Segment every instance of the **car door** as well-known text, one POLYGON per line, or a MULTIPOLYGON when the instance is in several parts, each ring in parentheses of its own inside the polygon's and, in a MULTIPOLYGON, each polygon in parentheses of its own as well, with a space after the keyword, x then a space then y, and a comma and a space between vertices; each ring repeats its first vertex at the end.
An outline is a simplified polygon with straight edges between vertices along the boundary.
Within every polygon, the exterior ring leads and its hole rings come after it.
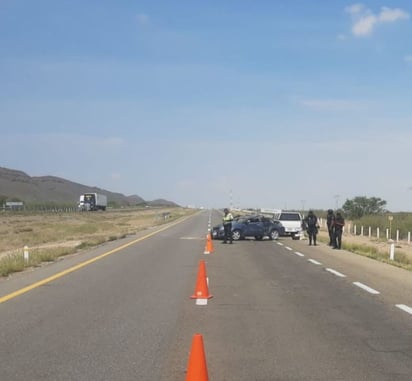
POLYGON ((244 236, 254 236, 252 237, 260 236, 264 236, 263 232, 261 220, 257 217, 251 217, 253 218, 249 218, 245 228, 244 236))

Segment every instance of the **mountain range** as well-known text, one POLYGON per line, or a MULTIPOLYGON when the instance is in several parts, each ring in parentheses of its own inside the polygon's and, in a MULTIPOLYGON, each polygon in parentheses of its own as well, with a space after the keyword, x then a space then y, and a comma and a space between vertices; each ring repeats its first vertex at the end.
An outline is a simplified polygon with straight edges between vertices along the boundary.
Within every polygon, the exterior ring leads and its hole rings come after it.
POLYGON ((152 206, 179 206, 175 203, 164 199, 159 199, 148 201, 137 195, 132 195, 128 196, 96 187, 80 184, 63 178, 52 176, 48 176, 32 177, 24 172, 18 170, 0 167, 0 198, 2 202, 9 201, 23 201, 24 203, 39 204, 45 203, 66 204, 77 204, 80 194, 93 192, 107 195, 108 203, 112 203, 120 206, 130 206, 146 204, 152 206))

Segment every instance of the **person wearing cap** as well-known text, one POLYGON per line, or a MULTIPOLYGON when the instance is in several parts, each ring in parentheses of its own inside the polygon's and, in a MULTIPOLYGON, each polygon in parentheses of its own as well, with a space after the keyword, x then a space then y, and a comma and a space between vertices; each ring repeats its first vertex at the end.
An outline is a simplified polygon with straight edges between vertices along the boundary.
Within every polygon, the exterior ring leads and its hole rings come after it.
POLYGON ((336 217, 334 221, 334 244, 333 248, 336 249, 341 249, 342 239, 342 235, 345 223, 344 217, 342 216, 341 212, 336 212, 336 217))
POLYGON ((329 246, 333 246, 334 240, 334 223, 335 217, 334 213, 332 209, 328 209, 327 214, 327 225, 329 236, 329 246))
POLYGON ((312 210, 310 210, 305 220, 307 231, 309 239, 309 245, 312 245, 312 241, 314 246, 318 245, 317 244, 317 238, 318 228, 319 228, 317 216, 314 214, 312 210))
POLYGON ((224 210, 223 222, 224 232, 224 239, 223 243, 227 243, 227 241, 229 241, 231 245, 233 241, 232 234, 232 226, 233 216, 227 207, 224 210))

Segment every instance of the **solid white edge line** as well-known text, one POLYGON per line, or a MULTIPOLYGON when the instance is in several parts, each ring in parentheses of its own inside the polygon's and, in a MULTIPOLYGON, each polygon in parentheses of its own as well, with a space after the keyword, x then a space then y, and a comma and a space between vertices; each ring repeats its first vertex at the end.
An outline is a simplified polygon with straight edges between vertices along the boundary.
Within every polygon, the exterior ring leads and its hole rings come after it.
POLYGON ((380 294, 380 292, 370 287, 359 282, 353 282, 354 285, 365 290, 366 291, 372 294, 380 294))
POLYGON ((406 305, 402 304, 397 304, 396 307, 412 315, 412 308, 406 305))
POLYGON ((308 259, 308 261, 316 265, 321 265, 321 263, 313 259, 308 259))
POLYGON ((326 272, 327 271, 339 277, 345 277, 347 276, 337 271, 330 268, 326 268, 326 272))
POLYGON ((304 254, 301 253, 296 251, 295 254, 301 257, 304 257, 304 254))

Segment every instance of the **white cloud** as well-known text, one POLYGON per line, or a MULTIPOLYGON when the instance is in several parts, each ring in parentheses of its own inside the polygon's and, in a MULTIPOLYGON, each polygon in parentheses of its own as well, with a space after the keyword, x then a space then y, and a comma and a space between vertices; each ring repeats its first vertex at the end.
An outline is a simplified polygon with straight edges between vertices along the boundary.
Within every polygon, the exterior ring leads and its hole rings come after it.
POLYGON ((336 99, 304 99, 300 101, 301 105, 308 108, 319 111, 339 111, 358 110, 364 107, 364 102, 354 101, 350 100, 336 99))
POLYGON ((357 37, 363 37, 371 35, 379 24, 396 22, 398 21, 410 19, 410 14, 407 12, 399 8, 394 8, 382 7, 379 13, 375 13, 361 4, 355 4, 345 8, 345 12, 351 15, 352 21, 352 34, 357 37))
POLYGON ((118 180, 122 178, 122 175, 121 174, 117 172, 114 172, 110 174, 110 178, 113 180, 118 180))
POLYGON ((362 12, 365 8, 363 4, 357 3, 359 4, 354 4, 345 8, 345 11, 348 13, 353 15, 362 12))
POLYGON ((382 7, 381 9, 381 13, 379 15, 379 21, 384 22, 396 22, 394 21, 409 19, 410 17, 409 13, 406 12, 398 8, 392 9, 386 7, 382 7))
POLYGON ((123 145, 125 142, 126 141, 122 138, 118 137, 110 137, 106 138, 98 139, 96 143, 102 146, 111 147, 117 147, 123 145))
POLYGON ((139 25, 145 25, 149 23, 149 16, 147 14, 141 13, 136 16, 136 19, 139 25))
POLYGON ((367 15, 369 16, 362 17, 353 25, 352 29, 352 33, 356 36, 365 36, 370 35, 373 31, 373 29, 376 24, 378 20, 377 19, 374 15, 367 15))

